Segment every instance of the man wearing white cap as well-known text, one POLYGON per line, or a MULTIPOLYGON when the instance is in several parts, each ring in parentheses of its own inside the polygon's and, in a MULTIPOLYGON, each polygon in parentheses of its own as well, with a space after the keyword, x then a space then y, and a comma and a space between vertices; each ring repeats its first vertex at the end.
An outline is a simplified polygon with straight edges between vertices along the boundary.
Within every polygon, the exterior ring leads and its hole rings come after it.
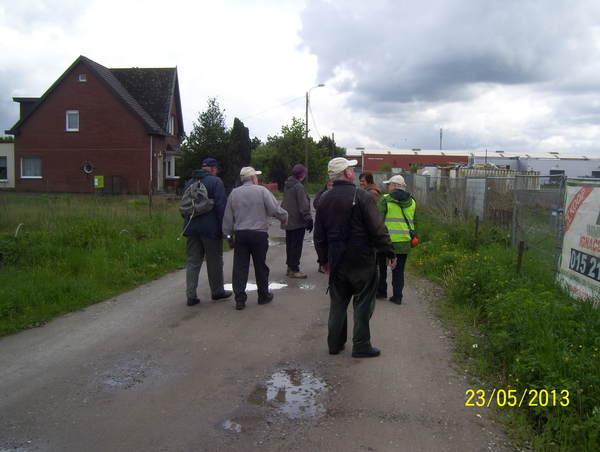
POLYGON ((287 212, 280 207, 273 194, 264 187, 258 184, 258 176, 262 173, 251 167, 243 167, 240 172, 240 177, 243 185, 233 190, 228 199, 223 220, 223 232, 227 235, 235 235, 234 259, 232 281, 237 310, 243 310, 247 299, 246 288, 249 271, 250 257, 252 257, 258 291, 258 304, 266 304, 272 301, 274 297, 268 289, 268 281, 270 270, 266 263, 266 257, 268 249, 268 217, 276 217, 285 227, 288 217, 287 212))
MULTIPOLYGON (((397 259, 397 265, 392 271, 392 286, 393 294, 388 300, 398 305, 402 304, 404 281, 404 270, 408 255, 412 248, 411 241, 416 235, 417 220, 416 215, 416 201, 406 190, 406 184, 404 178, 400 175, 395 175, 382 183, 389 186, 389 193, 382 196, 377 206, 389 231, 397 259)), ((387 294, 386 266, 380 266, 380 277, 377 298, 385 298, 387 294)))
POLYGON ((314 240, 319 262, 324 272, 329 273, 330 311, 328 323, 328 345, 330 354, 337 354, 344 349, 347 338, 347 308, 353 298, 354 327, 352 356, 358 358, 376 357, 380 355, 380 350, 372 347, 369 322, 375 306, 375 298, 378 282, 377 251, 386 254, 387 264, 394 268, 396 261, 393 246, 382 218, 371 195, 366 191, 354 186, 356 160, 349 160, 340 157, 330 160, 328 167, 329 178, 334 180, 333 187, 322 195, 317 208, 314 232, 314 240))

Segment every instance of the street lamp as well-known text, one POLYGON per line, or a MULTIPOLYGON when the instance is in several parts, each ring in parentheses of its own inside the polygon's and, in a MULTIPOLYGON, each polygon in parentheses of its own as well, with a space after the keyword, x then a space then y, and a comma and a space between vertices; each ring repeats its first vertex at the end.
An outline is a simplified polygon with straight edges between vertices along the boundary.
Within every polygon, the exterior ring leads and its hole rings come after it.
MULTIPOLYGON (((308 170, 308 119, 309 99, 310 91, 315 88, 322 87, 326 86, 323 84, 319 84, 309 89, 306 93, 306 111, 305 134, 305 165, 304 165, 308 170)), ((308 174, 304 182, 307 183, 308 179, 308 174)))

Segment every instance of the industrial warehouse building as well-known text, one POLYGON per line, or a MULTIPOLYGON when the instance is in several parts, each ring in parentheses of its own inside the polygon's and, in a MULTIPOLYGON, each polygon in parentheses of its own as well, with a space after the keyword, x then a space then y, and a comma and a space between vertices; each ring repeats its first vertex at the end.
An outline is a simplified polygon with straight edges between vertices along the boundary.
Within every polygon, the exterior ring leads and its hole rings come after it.
POLYGON ((481 166, 493 167, 522 172, 536 172, 543 176, 565 176, 569 178, 600 178, 600 154, 586 154, 549 152, 525 153, 498 151, 423 150, 419 149, 392 149, 356 148, 346 150, 347 157, 359 160, 358 172, 366 171, 373 172, 378 172, 389 165, 395 173, 407 172, 416 169, 423 171, 429 166, 481 166))

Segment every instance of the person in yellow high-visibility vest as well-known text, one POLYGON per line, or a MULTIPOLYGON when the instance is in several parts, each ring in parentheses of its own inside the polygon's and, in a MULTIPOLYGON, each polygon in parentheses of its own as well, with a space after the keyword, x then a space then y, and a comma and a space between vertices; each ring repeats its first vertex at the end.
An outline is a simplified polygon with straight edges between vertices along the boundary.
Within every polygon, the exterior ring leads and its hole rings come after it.
MULTIPOLYGON (((396 304, 402 304, 404 281, 404 270, 408 254, 411 250, 411 231, 416 231, 417 227, 416 202, 412 196, 406 190, 406 184, 404 178, 400 175, 395 175, 383 183, 389 186, 389 192, 381 197, 377 207, 384 218, 385 224, 389 232, 397 259, 397 265, 392 271, 392 295, 388 300, 396 304)), ((380 276, 377 297, 387 297, 387 271, 386 266, 380 266, 380 276)))

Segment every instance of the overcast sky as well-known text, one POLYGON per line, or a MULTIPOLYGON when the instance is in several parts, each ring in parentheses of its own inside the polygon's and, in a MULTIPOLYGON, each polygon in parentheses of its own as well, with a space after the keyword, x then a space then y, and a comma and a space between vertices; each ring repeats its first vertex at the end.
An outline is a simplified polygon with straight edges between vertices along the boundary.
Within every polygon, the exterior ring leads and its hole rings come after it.
POLYGON ((186 132, 190 132, 209 98, 216 97, 230 124, 237 116, 263 142, 297 118, 305 120, 305 93, 320 82, 326 86, 310 90, 309 129, 313 138, 334 134, 339 147, 440 149, 440 128, 443 150, 559 151, 583 154, 600 153, 600 0, 169 0, 0 0, 0 135, 18 121, 18 105, 12 97, 40 97, 81 54, 108 68, 177 66, 186 132))

